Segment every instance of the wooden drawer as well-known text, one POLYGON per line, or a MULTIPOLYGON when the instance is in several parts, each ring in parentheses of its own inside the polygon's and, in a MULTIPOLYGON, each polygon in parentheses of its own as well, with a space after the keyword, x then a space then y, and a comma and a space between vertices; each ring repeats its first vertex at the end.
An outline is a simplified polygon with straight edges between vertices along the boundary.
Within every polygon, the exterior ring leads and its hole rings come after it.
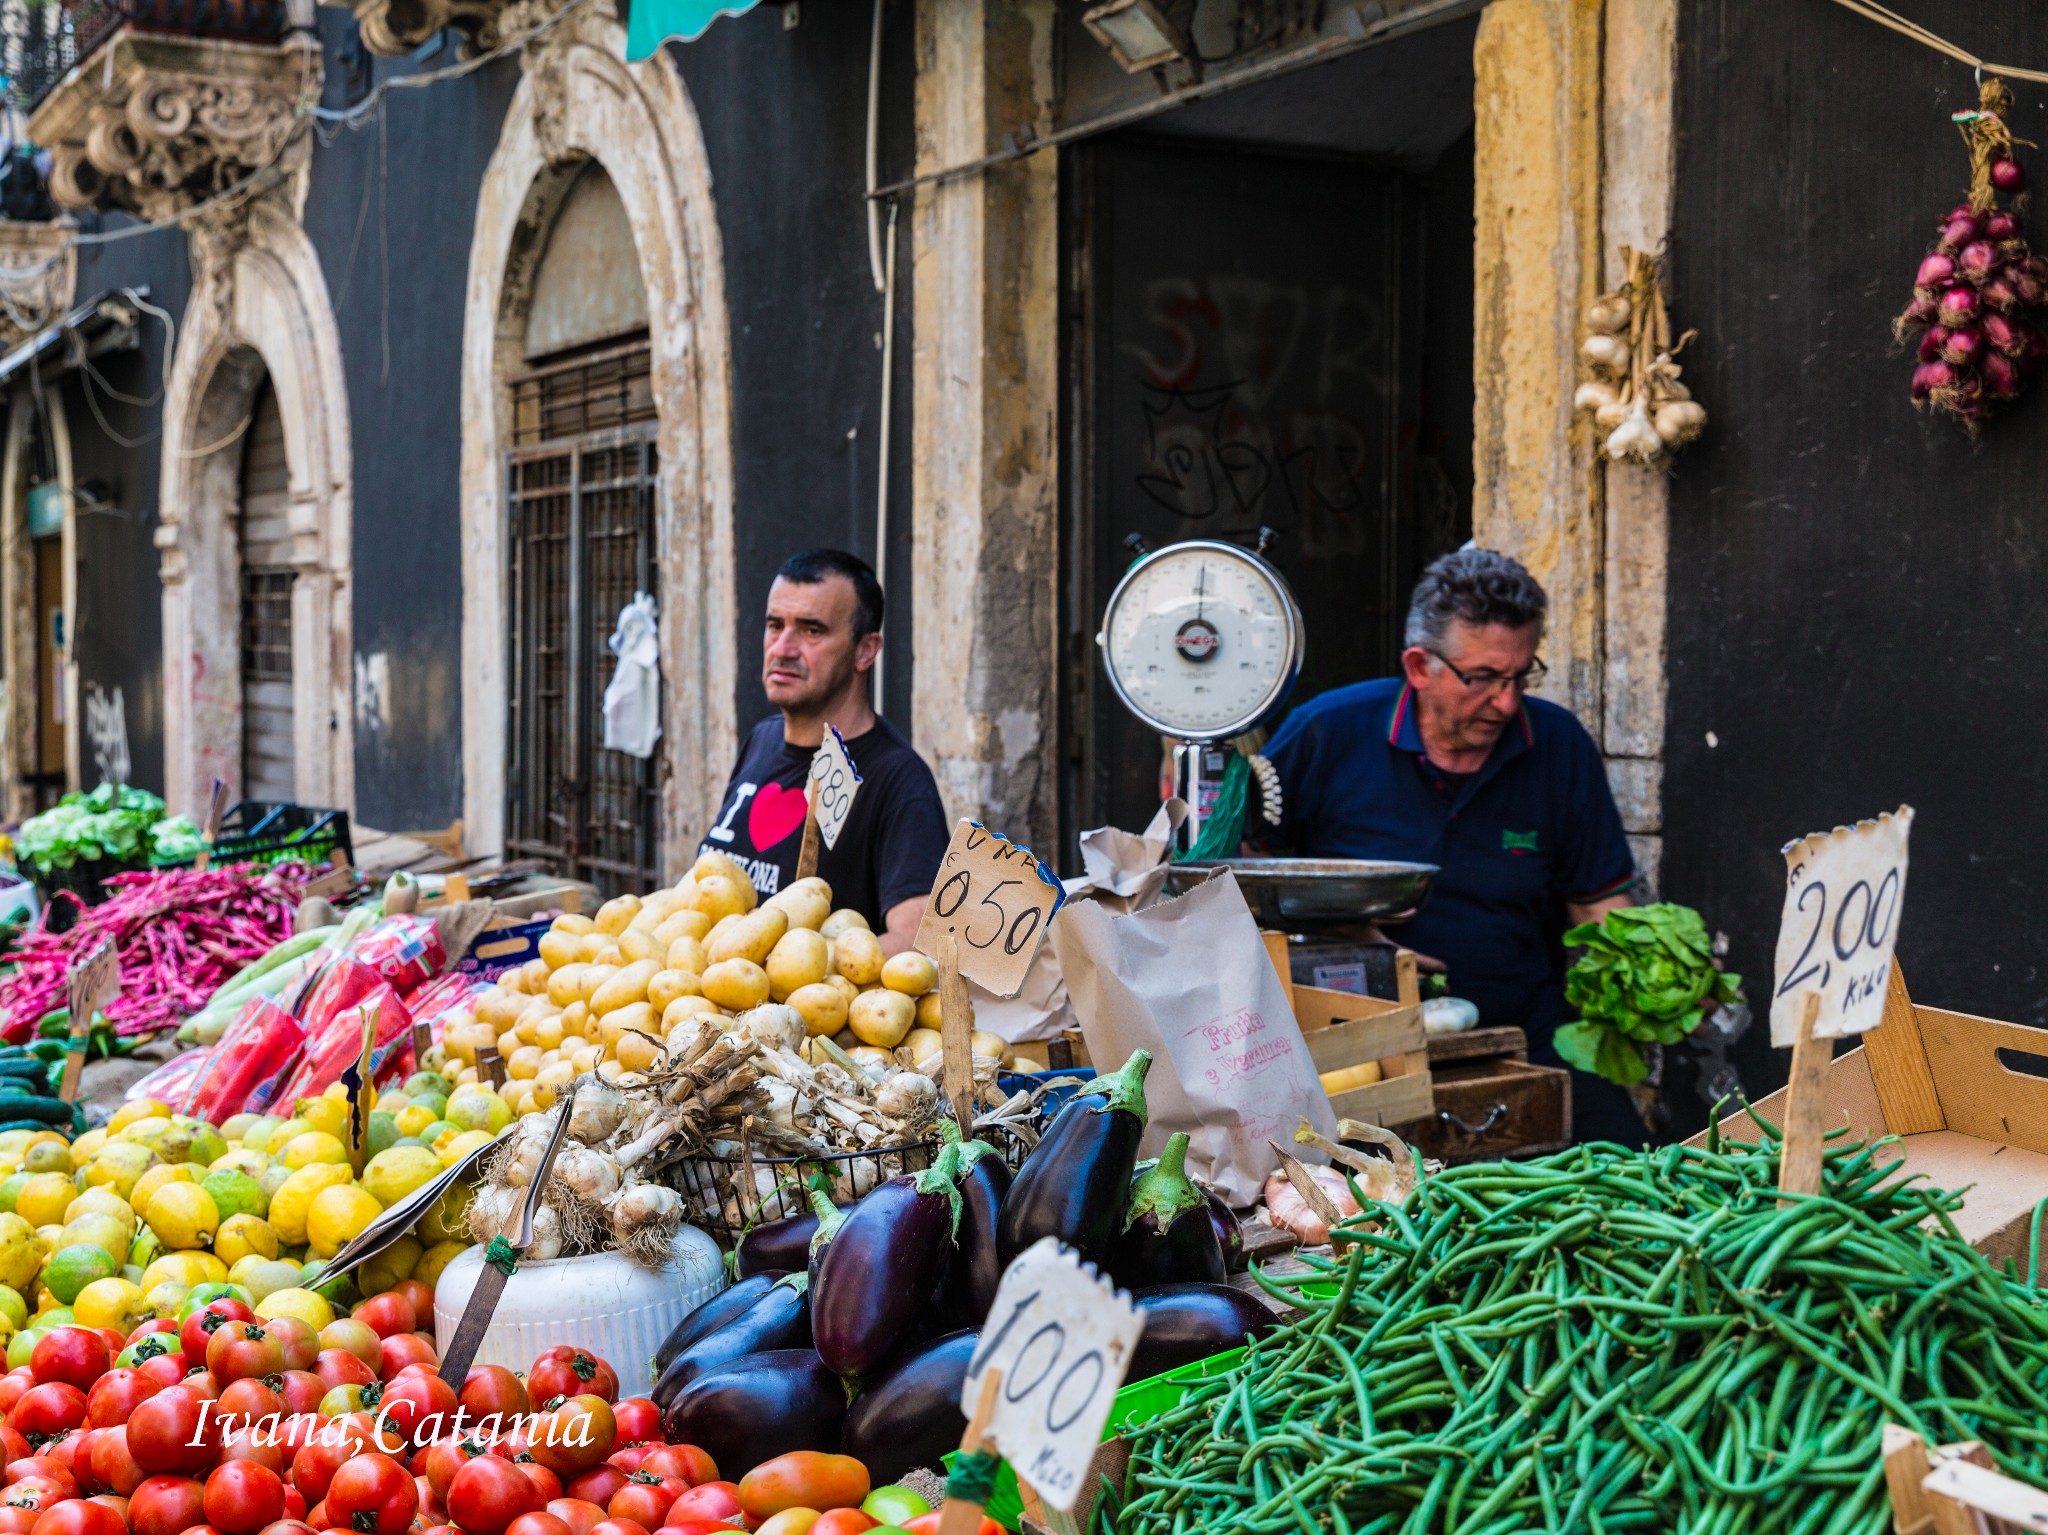
POLYGON ((1505 1058, 1496 1058, 1434 1064, 1431 1070, 1435 1115, 1389 1126, 1426 1155, 1451 1163, 1542 1153, 1561 1149, 1571 1143, 1571 1091, 1568 1071, 1505 1058))

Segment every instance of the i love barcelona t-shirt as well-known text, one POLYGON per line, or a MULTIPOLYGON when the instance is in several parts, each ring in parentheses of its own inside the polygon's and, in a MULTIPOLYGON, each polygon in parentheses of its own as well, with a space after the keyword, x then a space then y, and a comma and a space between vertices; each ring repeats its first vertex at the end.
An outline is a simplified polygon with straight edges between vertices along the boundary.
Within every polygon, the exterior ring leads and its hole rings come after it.
MULTIPOLYGON (((879 933, 891 906, 928 895, 951 833, 931 771, 897 729, 878 716, 873 729, 844 743, 862 782, 835 848, 820 847, 818 874, 831 886, 835 907, 858 909, 879 933)), ((763 720, 747 735, 715 820, 700 843, 700 851, 717 850, 737 859, 765 898, 794 880, 806 810, 805 785, 815 748, 788 744, 780 715, 763 720)))

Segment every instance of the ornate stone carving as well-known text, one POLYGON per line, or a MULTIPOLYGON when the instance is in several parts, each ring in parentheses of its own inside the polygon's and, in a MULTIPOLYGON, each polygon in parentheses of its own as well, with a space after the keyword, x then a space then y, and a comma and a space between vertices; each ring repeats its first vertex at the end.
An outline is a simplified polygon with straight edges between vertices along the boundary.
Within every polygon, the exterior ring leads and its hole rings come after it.
POLYGON ((462 39, 462 52, 471 55, 496 47, 502 38, 501 19, 507 0, 354 0, 353 6, 364 45, 373 53, 393 57, 408 55, 447 27, 456 30, 462 39))
POLYGON ((121 208, 151 220, 172 216, 272 166, 288 170, 305 151, 304 119, 297 108, 319 95, 323 65, 316 40, 297 33, 274 45, 124 31, 105 43, 89 67, 75 70, 37 109, 29 125, 33 141, 50 147, 53 159, 49 181, 52 198, 63 208, 121 208))
POLYGON ((73 229, 69 220, 46 222, 0 222, 0 351, 11 349, 63 314, 75 301, 76 250, 64 242, 73 229))

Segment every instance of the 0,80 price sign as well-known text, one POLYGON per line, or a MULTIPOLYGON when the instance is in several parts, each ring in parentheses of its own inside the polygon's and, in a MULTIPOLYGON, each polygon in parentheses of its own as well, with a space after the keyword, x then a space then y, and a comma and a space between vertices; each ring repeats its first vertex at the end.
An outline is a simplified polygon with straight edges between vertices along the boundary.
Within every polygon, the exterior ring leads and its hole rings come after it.
POLYGON ((810 784, 820 837, 826 849, 834 848, 850 814, 854 798, 861 786, 862 781, 837 727, 828 724, 824 739, 814 755, 810 771, 810 784))
POLYGON ((1771 1023, 1773 1045, 1790 1045, 1798 1038, 1800 1009, 1809 992, 1821 997, 1813 1035, 1824 1038, 1865 1032, 1881 1023, 1904 900, 1912 809, 1902 805, 1898 811, 1787 845, 1787 887, 1777 947, 1771 1023))
POLYGON ((914 939, 917 950, 936 956, 941 936, 950 932, 957 942, 959 973, 997 996, 1011 997, 1018 991, 1051 918, 1066 898, 1060 880, 1028 849, 965 818, 957 823, 914 939))

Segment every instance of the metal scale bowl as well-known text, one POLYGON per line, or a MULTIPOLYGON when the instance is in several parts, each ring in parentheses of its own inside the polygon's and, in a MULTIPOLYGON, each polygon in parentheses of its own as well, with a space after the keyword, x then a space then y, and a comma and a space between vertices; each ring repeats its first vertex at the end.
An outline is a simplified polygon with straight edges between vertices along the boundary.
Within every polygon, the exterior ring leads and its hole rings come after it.
POLYGON ((1168 868, 1167 889, 1175 895, 1183 894, 1224 870, 1233 874, 1261 927, 1289 933, 1322 932, 1414 910, 1427 898, 1438 866, 1405 862, 1338 859, 1239 858, 1175 863, 1168 868))

